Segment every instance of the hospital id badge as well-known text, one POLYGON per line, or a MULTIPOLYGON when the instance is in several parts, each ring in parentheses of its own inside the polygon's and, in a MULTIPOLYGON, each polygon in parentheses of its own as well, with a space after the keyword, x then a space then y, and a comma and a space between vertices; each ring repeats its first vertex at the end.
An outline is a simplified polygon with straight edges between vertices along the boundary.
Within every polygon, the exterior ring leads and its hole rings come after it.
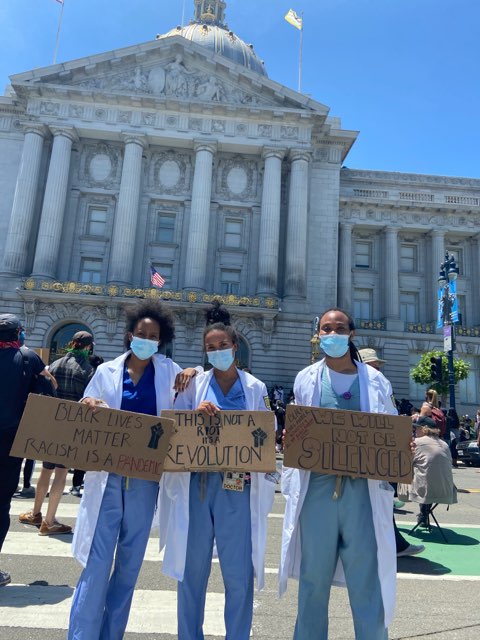
POLYGON ((241 472, 235 472, 227 471, 224 475, 223 488, 230 491, 243 492, 245 484, 245 473, 241 472))

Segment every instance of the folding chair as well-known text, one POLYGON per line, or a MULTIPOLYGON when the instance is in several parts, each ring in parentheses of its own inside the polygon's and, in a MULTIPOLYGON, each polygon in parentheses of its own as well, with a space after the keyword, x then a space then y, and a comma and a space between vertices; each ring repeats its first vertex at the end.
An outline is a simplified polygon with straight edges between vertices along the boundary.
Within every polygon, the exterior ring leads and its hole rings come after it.
MULTIPOLYGON (((430 516, 434 521, 436 526, 445 543, 449 543, 433 512, 439 504, 439 503, 429 505, 428 513, 426 513, 427 524, 425 528, 431 533, 432 527, 430 520, 430 516)), ((423 523, 420 521, 408 532, 411 534, 423 523)), ((449 509, 449 505, 447 505, 447 510, 449 509)))

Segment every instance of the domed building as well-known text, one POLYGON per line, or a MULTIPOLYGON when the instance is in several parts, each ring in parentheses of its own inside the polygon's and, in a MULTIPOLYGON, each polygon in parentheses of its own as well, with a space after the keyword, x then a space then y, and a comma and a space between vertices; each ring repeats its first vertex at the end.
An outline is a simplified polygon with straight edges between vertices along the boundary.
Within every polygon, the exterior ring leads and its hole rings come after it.
POLYGON ((178 26, 163 35, 157 36, 158 39, 179 35, 195 43, 208 48, 213 52, 220 54, 238 64, 262 75, 267 75, 263 62, 255 55, 253 44, 247 44, 232 31, 228 27, 225 23, 225 2, 213 2, 209 0, 195 0, 195 17, 187 27, 178 26))
POLYGON ((373 347, 386 360, 385 373, 391 379, 397 396, 419 401, 424 392, 409 379, 409 368, 423 352, 443 344, 435 328, 435 283, 446 248, 459 264, 458 291, 463 320, 456 348, 472 365, 472 375, 459 387, 461 405, 470 413, 476 409, 480 347, 480 295, 475 284, 480 277, 480 180, 341 169, 358 132, 342 129, 340 118, 330 116, 328 107, 269 78, 256 50, 227 27, 224 0, 195 0, 193 22, 142 44, 16 74, 0 104, 0 238, 2 310, 17 313, 25 324, 28 346, 42 350, 45 359, 56 357, 79 327, 93 332, 98 354, 111 359, 123 351, 124 309, 141 298, 165 299, 176 315, 177 338, 166 350, 183 366, 202 362, 203 310, 216 295, 228 305, 242 339, 239 361, 267 383, 291 388, 296 372, 311 361, 312 319, 323 309, 340 303, 357 317, 357 345, 373 347), (167 281, 161 290, 150 284, 150 263, 167 281))

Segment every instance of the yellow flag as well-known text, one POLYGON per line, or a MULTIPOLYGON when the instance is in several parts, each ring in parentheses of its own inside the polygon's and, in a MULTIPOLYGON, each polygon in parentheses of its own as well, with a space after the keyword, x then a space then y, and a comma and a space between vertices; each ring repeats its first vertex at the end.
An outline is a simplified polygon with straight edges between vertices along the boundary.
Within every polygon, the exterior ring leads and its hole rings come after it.
POLYGON ((296 13, 293 9, 290 9, 286 15, 285 16, 285 20, 295 27, 299 30, 303 30, 303 19, 299 16, 296 13))

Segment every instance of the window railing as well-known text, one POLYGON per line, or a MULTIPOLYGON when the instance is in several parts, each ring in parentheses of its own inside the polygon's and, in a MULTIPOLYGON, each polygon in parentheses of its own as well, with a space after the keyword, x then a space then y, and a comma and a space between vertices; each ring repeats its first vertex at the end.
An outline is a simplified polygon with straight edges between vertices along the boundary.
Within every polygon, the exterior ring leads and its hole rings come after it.
POLYGON ((163 289, 120 286, 112 284, 94 284, 69 281, 65 282, 37 280, 33 278, 27 278, 23 283, 23 290, 74 295, 103 296, 111 298, 148 298, 168 300, 174 302, 205 303, 210 303, 216 298, 227 305, 274 309, 279 309, 279 299, 272 296, 245 296, 229 294, 205 293, 190 291, 176 291, 163 289))
POLYGON ((405 322, 405 331, 409 333, 413 333, 434 334, 436 331, 436 324, 433 322, 424 323, 412 322, 405 322))
POLYGON ((458 336, 467 337, 480 337, 480 326, 468 327, 456 326, 455 331, 458 336))
POLYGON ((386 323, 384 319, 355 319, 355 324, 358 329, 380 331, 386 331, 386 323))

